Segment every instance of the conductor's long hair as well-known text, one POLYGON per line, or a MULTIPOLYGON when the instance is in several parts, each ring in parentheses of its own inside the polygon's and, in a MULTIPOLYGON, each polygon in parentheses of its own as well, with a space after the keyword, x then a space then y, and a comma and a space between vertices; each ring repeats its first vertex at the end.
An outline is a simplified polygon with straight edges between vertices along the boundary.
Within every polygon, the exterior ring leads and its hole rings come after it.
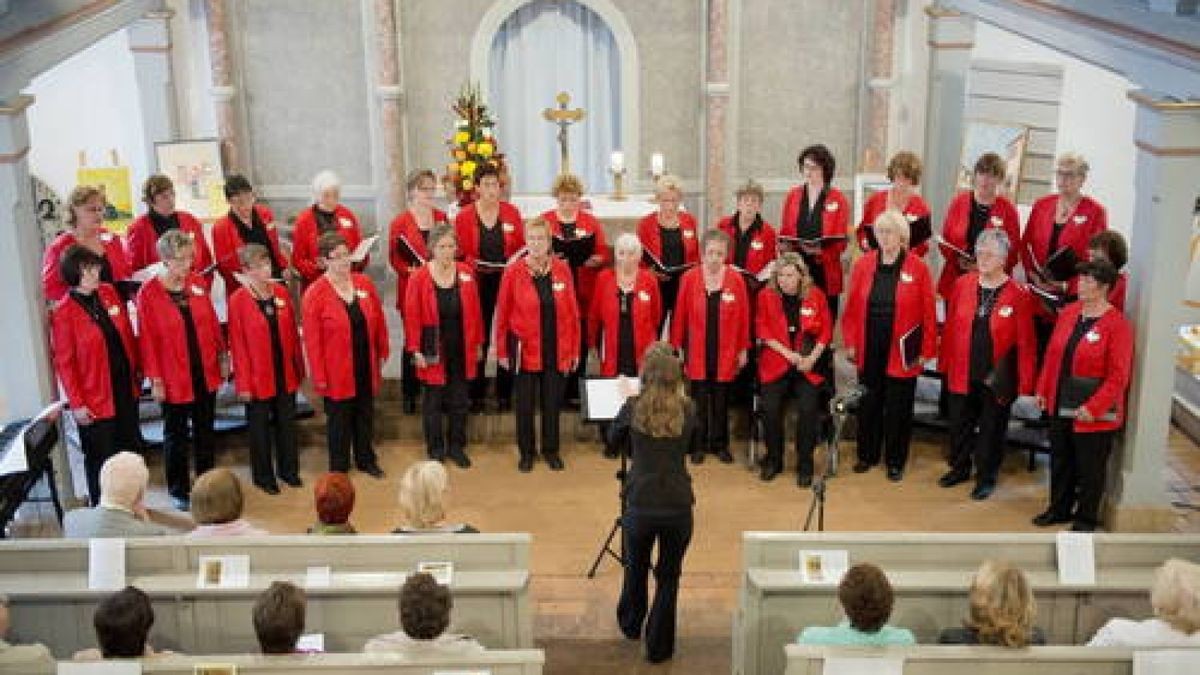
POLYGON ((681 364, 670 345, 664 342, 656 342, 647 347, 641 373, 641 391, 634 406, 632 425, 635 430, 651 437, 668 438, 682 435, 686 416, 689 412, 689 400, 686 394, 681 364))

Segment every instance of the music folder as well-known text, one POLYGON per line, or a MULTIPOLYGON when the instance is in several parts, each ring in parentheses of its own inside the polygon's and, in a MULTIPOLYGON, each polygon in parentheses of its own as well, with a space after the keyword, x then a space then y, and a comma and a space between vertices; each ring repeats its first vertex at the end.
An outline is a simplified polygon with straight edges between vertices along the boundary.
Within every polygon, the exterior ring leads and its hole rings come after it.
POLYGON ((912 328, 899 338, 899 347, 904 369, 908 370, 914 367, 920 360, 923 337, 923 328, 919 325, 912 328))
POLYGON ((909 228, 910 232, 908 245, 910 249, 921 245, 930 240, 933 235, 932 222, 930 216, 921 216, 909 222, 909 228))
POLYGON ((640 390, 640 382, 637 378, 617 377, 590 377, 584 379, 581 391, 581 409, 584 422, 606 422, 615 419, 628 397, 636 395, 640 390))
POLYGON ((353 263, 361 263, 369 255, 371 250, 379 239, 379 235, 373 235, 360 241, 360 242, 350 254, 350 258, 353 263))
POLYGON ((684 263, 680 265, 672 266, 666 265, 662 260, 647 249, 643 248, 643 260, 658 273, 668 275, 673 277, 678 276, 695 266, 697 263, 684 263))
POLYGON ((778 235, 777 240, 796 246, 817 246, 823 248, 848 239, 847 235, 825 235, 814 238, 803 238, 796 236, 782 235, 778 235))
POLYGON ((1041 268, 1047 273, 1046 278, 1059 282, 1067 281, 1075 276, 1079 261, 1073 249, 1066 247, 1061 247, 1048 257, 1041 268))
POLYGON ((438 326, 424 326, 421 331, 420 342, 420 352, 427 364, 432 365, 438 363, 440 352, 440 336, 438 326))
POLYGON ((768 265, 761 271, 757 275, 746 269, 731 263, 730 267, 742 275, 749 290, 753 291, 757 291, 763 287, 770 278, 772 266, 768 265))
POLYGON ((521 258, 527 253, 527 247, 523 246, 502 262, 488 261, 480 258, 475 261, 477 269, 482 272, 503 272, 507 267, 521 258))
POLYGON ((970 262, 976 261, 974 255, 959 247, 949 242, 943 237, 939 235, 936 239, 938 246, 948 250, 955 255, 970 262))
POLYGON ((1010 402, 1015 399, 1018 385, 1017 378, 1016 347, 1010 347, 994 364, 983 380, 983 384, 992 391, 993 395, 997 401, 1003 404, 1010 402))
MULTIPOLYGON (((1077 376, 1067 376, 1061 385, 1058 395, 1058 417, 1073 418, 1077 417, 1079 409, 1095 394, 1102 382, 1102 378, 1097 378, 1077 376)), ((1097 421, 1111 422, 1116 420, 1117 416, 1115 409, 1096 417, 1097 421)))
POLYGON ((572 267, 581 267, 595 252, 595 237, 593 233, 585 232, 577 232, 575 238, 567 239, 558 234, 553 236, 553 251, 565 258, 572 267))
MULTIPOLYGON (((424 265, 428 260, 418 253, 413 245, 405 235, 400 235, 397 240, 397 250, 401 255, 405 257, 410 265, 419 266, 424 265)), ((356 247, 356 254, 358 250, 356 247)))
POLYGON ((1039 287, 1035 284, 1029 284, 1028 288, 1033 295, 1052 313, 1056 313, 1067 304, 1068 300, 1066 297, 1039 287))

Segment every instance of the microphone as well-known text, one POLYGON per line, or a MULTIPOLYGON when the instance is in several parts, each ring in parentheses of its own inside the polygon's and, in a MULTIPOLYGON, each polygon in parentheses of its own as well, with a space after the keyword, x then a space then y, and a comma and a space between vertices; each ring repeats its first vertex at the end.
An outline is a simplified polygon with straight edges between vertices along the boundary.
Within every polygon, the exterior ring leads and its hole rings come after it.
POLYGON ((857 386, 849 391, 834 398, 830 403, 831 413, 844 415, 856 412, 861 404, 861 400, 866 393, 866 388, 857 386))

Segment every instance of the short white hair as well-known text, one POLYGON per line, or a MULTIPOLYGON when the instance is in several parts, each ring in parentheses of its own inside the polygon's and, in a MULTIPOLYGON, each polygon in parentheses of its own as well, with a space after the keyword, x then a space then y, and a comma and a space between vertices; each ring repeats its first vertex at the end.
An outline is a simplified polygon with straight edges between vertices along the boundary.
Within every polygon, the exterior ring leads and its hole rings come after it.
POLYGON ((614 245, 614 251, 619 250, 628 250, 638 254, 642 253, 642 244, 635 234, 628 232, 624 232, 618 236, 614 245))
POLYGON ((142 455, 129 451, 124 451, 111 456, 101 467, 99 478, 101 492, 100 503, 128 508, 135 506, 144 495, 149 479, 149 473, 142 455))
POLYGON ((319 201, 323 193, 330 189, 341 189, 342 185, 341 179, 336 173, 331 170, 326 169, 319 172, 312 180, 312 196, 314 202, 319 201))

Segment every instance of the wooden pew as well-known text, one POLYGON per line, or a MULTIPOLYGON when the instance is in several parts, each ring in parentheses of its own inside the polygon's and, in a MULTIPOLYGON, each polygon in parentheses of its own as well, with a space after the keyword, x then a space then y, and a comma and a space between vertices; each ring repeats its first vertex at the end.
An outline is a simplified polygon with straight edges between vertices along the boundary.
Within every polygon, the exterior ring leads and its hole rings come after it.
POLYGON ((800 549, 848 550, 850 563, 872 562, 887 572, 897 598, 890 624, 911 629, 921 643, 935 642, 941 629, 960 625, 968 607, 967 595, 972 574, 985 558, 1006 558, 1025 571, 1033 585, 1038 606, 1038 623, 1046 632, 1049 644, 1079 644, 1085 642, 1105 621, 1115 616, 1143 618, 1152 614, 1148 596, 1154 570, 1167 558, 1200 559, 1200 536, 1171 534, 1095 534, 1097 577, 1096 586, 1065 586, 1058 582, 1054 533, 1006 534, 900 533, 791 533, 746 532, 743 536, 743 573, 733 639, 734 672, 746 675, 783 672, 783 654, 779 647, 794 641, 804 626, 837 624, 843 617, 834 586, 802 585, 799 570, 800 549))
MULTIPOLYGON (((156 616, 151 641, 155 647, 193 654, 258 651, 250 616, 254 598, 274 580, 285 580, 304 586, 308 566, 330 566, 330 586, 308 589, 307 631, 324 633, 329 651, 358 652, 370 637, 399 629, 398 592, 404 580, 422 560, 455 564, 451 588, 454 599, 451 630, 473 636, 490 649, 516 649, 533 647, 532 622, 528 596, 529 534, 474 534, 413 536, 361 535, 330 537, 300 535, 216 539, 150 538, 126 540, 126 580, 150 595, 156 616), (248 555, 251 561, 248 588, 197 588, 199 557, 211 555, 248 555)), ((109 592, 88 589, 88 542, 67 540, 0 541, 0 591, 9 595, 15 636, 24 642, 44 642, 60 659, 95 644, 92 617, 97 602, 109 592)))
POLYGON ((1007 649, 995 647, 933 646, 868 648, 787 645, 785 675, 822 675, 826 657, 875 658, 903 658, 905 675, 1025 675, 1131 675, 1133 671, 1133 651, 1125 648, 1094 648, 1074 646, 1033 647, 1025 649, 1007 649))
POLYGON ((395 654, 357 654, 341 653, 271 656, 253 655, 173 656, 141 660, 142 673, 158 675, 193 675, 198 665, 235 665, 239 675, 266 673, 281 674, 285 673, 371 675, 434 675, 447 672, 476 673, 488 673, 492 675, 541 675, 544 664, 543 650, 489 650, 475 657, 411 656, 395 654))

